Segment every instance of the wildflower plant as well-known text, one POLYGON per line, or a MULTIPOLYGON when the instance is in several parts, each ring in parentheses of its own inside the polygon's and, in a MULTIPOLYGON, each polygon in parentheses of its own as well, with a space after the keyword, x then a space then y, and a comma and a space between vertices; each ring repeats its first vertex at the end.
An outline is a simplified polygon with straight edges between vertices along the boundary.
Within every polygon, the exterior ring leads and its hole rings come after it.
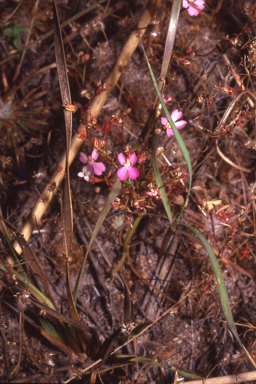
POLYGON ((21 49, 22 45, 21 37, 25 35, 27 32, 27 31, 24 27, 20 28, 15 24, 13 24, 13 25, 3 30, 2 33, 10 39, 15 47, 15 48, 20 49, 21 49))
MULTIPOLYGON (((173 248, 170 253, 167 244, 175 245, 175 238, 186 237, 190 245, 182 250, 191 250, 196 243, 198 260, 204 260, 209 255, 220 296, 223 312, 235 339, 255 368, 256 363, 242 343, 234 323, 223 276, 216 254, 218 250, 218 244, 211 245, 215 240, 214 223, 218 206, 223 204, 223 200, 211 195, 219 166, 214 175, 208 198, 199 200, 201 210, 207 223, 207 231, 213 227, 213 236, 207 238, 194 226, 188 224, 187 215, 194 215, 199 204, 190 209, 191 201, 200 189, 192 184, 192 162, 187 147, 189 133, 180 135, 179 130, 185 128, 193 119, 188 122, 182 119, 182 110, 169 108, 177 97, 165 96, 165 83, 178 23, 181 5, 186 8, 190 16, 198 16, 204 8, 204 0, 173 0, 169 26, 160 77, 157 83, 147 53, 142 46, 148 68, 158 99, 147 103, 147 107, 151 108, 141 133, 125 125, 125 117, 130 111, 124 107, 110 117, 105 113, 98 119, 105 122, 102 127, 97 121, 101 108, 120 76, 120 63, 127 64, 127 49, 123 49, 125 61, 121 53, 113 70, 105 83, 99 80, 93 82, 95 90, 85 112, 81 112, 81 124, 72 141, 72 113, 81 108, 81 104, 71 101, 60 26, 57 15, 57 8, 54 0, 54 12, 56 57, 64 110, 66 133, 66 153, 61 159, 51 180, 52 189, 46 188, 39 197, 40 214, 36 207, 32 213, 24 236, 14 234, 15 246, 9 245, 15 262, 0 261, 0 268, 5 275, 6 285, 12 283, 15 290, 22 286, 21 294, 16 294, 19 313, 19 329, 21 335, 23 324, 22 313, 34 306, 41 309, 35 314, 39 321, 37 326, 43 336, 79 365, 76 371, 68 382, 86 375, 91 375, 86 382, 96 382, 95 371, 102 382, 112 382, 117 370, 113 366, 113 361, 119 362, 123 356, 131 363, 145 363, 177 371, 162 364, 160 353, 158 363, 140 356, 119 355, 113 346, 113 341, 118 341, 120 349, 124 342, 130 342, 154 324, 147 322, 141 323, 134 329, 131 316, 133 280, 135 276, 150 287, 148 304, 154 317, 152 291, 172 302, 176 300, 163 290, 163 284, 152 278, 150 269, 155 270, 155 263, 151 267, 150 252, 140 257, 141 271, 132 263, 137 263, 137 257, 131 246, 137 244, 137 239, 132 243, 142 219, 154 216, 164 224, 158 239, 157 224, 150 228, 155 247, 159 240, 163 240, 162 245, 156 247, 161 256, 161 264, 157 270, 159 280, 168 280, 170 268, 170 258, 182 257, 183 253, 174 256, 173 248), (28 231, 32 230, 31 217, 36 225, 41 226, 42 212, 65 178, 61 202, 62 214, 61 231, 63 235, 61 253, 65 262, 67 307, 70 313, 63 315, 58 309, 39 261, 26 240, 28 231), (99 315, 93 329, 80 319, 79 293, 89 252, 99 282, 106 291, 105 281, 117 273, 124 291, 118 307, 123 305, 122 316, 116 321, 118 328, 106 335, 106 342, 102 343, 106 327, 98 328, 99 315), (96 217, 93 229, 77 209, 78 204, 72 205, 69 166, 82 144, 88 149, 79 154, 82 170, 75 174, 88 183, 100 182, 108 193, 102 206, 97 196, 100 190, 97 185, 93 198, 95 203, 83 210, 90 213, 90 218, 96 217), (102 255, 100 262, 95 262, 92 245, 111 209, 124 212, 119 225, 114 225, 114 230, 119 232, 119 236, 114 235, 112 239, 121 250, 118 262, 114 257, 111 261, 101 242, 97 243, 102 255), (82 263, 78 256, 79 270, 74 286, 70 267, 75 258, 74 246, 76 233, 73 235, 73 213, 78 234, 86 249, 82 263), (80 366, 88 357, 93 361, 93 373, 86 363, 84 371, 80 366), (156 126, 160 121, 167 135, 156 135, 156 126), (107 376, 105 368, 111 355, 111 375, 107 376), (80 224, 81 217, 88 227, 86 234, 80 224), (108 266, 104 271, 97 264, 104 263, 103 256, 108 266), (174 141, 179 154, 174 153, 171 146, 174 141), (130 266, 132 278, 128 281, 130 266), (22 262, 18 256, 22 252, 22 262), (160 100, 162 108, 157 107, 160 100), (173 135, 173 140, 167 140, 173 135), (100 375, 105 375, 102 381, 100 375)), ((230 239, 239 231, 229 223, 226 213, 218 216, 230 229, 230 239)), ((13 240, 5 224, 5 220, 1 220, 0 230, 10 245, 13 240)), ((194 112, 181 100, 177 101, 188 116, 194 112)), ((8 121, 10 108, 8 104, 2 108, 3 119, 8 121)), ((244 93, 232 101, 231 106, 237 108, 239 97, 253 97, 244 93)), ((190 380, 200 378, 187 372, 178 371, 190 380)), ((219 125, 224 129, 228 113, 224 113, 219 125)), ((225 131, 225 135, 212 136, 215 142, 233 131, 225 131)), ((198 291, 203 280, 200 267, 196 277, 200 280, 198 291)), ((91 63, 88 59, 82 75, 89 71, 91 63)), ((13 376, 20 371, 20 354, 13 376)), ((108 223, 101 234, 107 238, 109 232, 108 223)), ((145 102, 138 102, 139 107, 148 112, 145 102)), ((111 214, 115 221, 119 218, 115 210, 111 214)), ((159 319, 170 313, 170 307, 167 312, 161 315, 159 319)), ((216 142, 218 155, 223 156, 216 142)), ((197 169, 193 158, 193 173, 197 169)), ((95 288, 97 296, 103 294, 95 288)), ((136 32, 135 47, 139 37, 136 32)), ((251 199, 254 191, 251 185, 251 199)), ((20 352, 23 346, 20 338, 20 352)), ((237 90, 231 94, 236 97, 237 90)), ((53 359, 49 364, 54 367, 53 359)), ((145 28, 145 19, 141 25, 145 28)), ((153 49, 147 49, 153 55, 153 49)), ((225 208, 220 207, 219 214, 225 208)), ((241 167, 240 171, 249 170, 241 167)), ((221 249, 218 256, 222 258, 221 249)))

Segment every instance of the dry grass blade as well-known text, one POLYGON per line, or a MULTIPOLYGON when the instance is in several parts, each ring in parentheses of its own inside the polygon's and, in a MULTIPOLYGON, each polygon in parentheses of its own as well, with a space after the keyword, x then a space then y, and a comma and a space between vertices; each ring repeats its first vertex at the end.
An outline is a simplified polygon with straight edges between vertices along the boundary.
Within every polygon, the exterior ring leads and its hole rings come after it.
MULTIPOLYGON (((67 261, 71 257, 72 229, 72 208, 70 184, 68 157, 72 133, 72 112, 67 110, 64 111, 66 134, 66 167, 65 172, 63 193, 62 212, 62 220, 64 231, 64 235, 67 261)), ((64 48, 60 28, 57 8, 55 0, 53 1, 54 7, 53 6, 54 14, 54 30, 55 52, 57 68, 62 99, 62 100, 71 105, 71 97, 69 84, 67 76, 67 70, 64 52, 64 48)), ((67 283, 68 299, 72 318, 78 321, 79 320, 72 297, 69 274, 69 263, 67 262, 67 283)))
POLYGON ((131 304, 130 291, 127 282, 126 277, 124 272, 124 268, 120 271, 120 275, 123 281, 124 286, 125 290, 124 297, 124 309, 122 319, 122 324, 126 324, 130 321, 131 315, 131 304))
POLYGON ((73 351, 69 348, 61 341, 55 338, 43 329, 40 329, 41 334, 55 346, 60 350, 66 354, 66 355, 71 356, 73 353, 73 351))
POLYGON ((167 73, 172 53, 177 29, 180 11, 181 5, 181 0, 174 0, 173 3, 170 18, 166 41, 164 53, 162 65, 161 69, 160 80, 158 84, 160 92, 162 92, 165 84, 165 80, 167 73))
MULTIPOLYGON (((71 139, 72 135, 72 112, 67 110, 64 111, 66 134, 66 162, 64 182, 63 201, 63 215, 62 219, 64 228, 66 251, 66 255, 67 259, 70 254, 72 238, 72 205, 71 201, 70 180, 69 173, 68 156, 70 148, 71 139)), ((66 59, 65 61, 64 49, 59 22, 56 4, 55 0, 54 1, 54 30, 55 52, 57 68, 62 100, 71 105, 71 97, 69 84, 67 74, 66 59)))
POLYGON ((220 149, 218 144, 219 140, 216 140, 216 145, 217 151, 221 158, 230 165, 242 171, 250 173, 252 171, 248 168, 247 168, 240 166, 236 164, 232 161, 226 156, 222 153, 220 149))
MULTIPOLYGON (((69 264, 72 260, 71 253, 71 248, 73 232, 72 202, 71 197, 70 180, 68 159, 72 135, 72 112, 68 110, 64 110, 66 133, 66 162, 63 191, 62 212, 62 222, 64 230, 64 235, 66 254, 66 284, 68 303, 69 303, 70 317, 74 320, 79 321, 79 317, 76 309, 71 286, 69 264)), ((55 0, 54 1, 54 30, 55 52, 57 68, 60 86, 62 101, 68 104, 72 104, 68 78, 67 74, 66 59, 65 61, 64 47, 61 34, 58 12, 55 0)), ((81 330, 77 329, 77 333, 84 351, 88 351, 89 339, 81 330)), ((74 333, 72 329, 70 330, 74 333)))

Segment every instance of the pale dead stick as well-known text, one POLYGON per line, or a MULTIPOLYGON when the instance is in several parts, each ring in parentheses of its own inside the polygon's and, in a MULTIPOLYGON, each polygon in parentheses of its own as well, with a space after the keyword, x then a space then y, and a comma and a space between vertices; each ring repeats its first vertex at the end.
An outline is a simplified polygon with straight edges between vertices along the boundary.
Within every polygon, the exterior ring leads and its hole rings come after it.
POLYGON ((183 382, 183 384, 230 384, 245 382, 249 381, 256 380, 256 371, 251 371, 253 372, 250 372, 238 374, 228 376, 212 378, 208 379, 196 380, 191 381, 183 382))
MULTIPOLYGON (((90 111, 91 115, 97 118, 109 95, 113 89, 120 77, 123 69, 127 64, 139 43, 148 26, 151 21, 151 15, 159 6, 162 0, 157 0, 157 2, 150 0, 148 5, 143 12, 134 31, 131 34, 124 46, 116 61, 114 68, 104 82, 107 84, 111 84, 112 86, 109 90, 101 92, 94 100, 91 106, 90 111)), ((49 184, 44 189, 40 197, 37 201, 21 231, 27 241, 28 241, 34 228, 38 223, 52 199, 64 176, 65 171, 66 153, 64 153, 61 158, 56 168, 63 169, 59 172, 55 172, 51 178, 49 184), (49 186, 54 185, 54 189, 53 192, 49 186)), ((71 165, 83 142, 83 140, 79 138, 77 133, 73 136, 69 156, 69 166, 71 165)), ((20 254, 22 250, 16 241, 13 246, 16 251, 20 254)), ((81 124, 79 128, 84 128, 81 124)))

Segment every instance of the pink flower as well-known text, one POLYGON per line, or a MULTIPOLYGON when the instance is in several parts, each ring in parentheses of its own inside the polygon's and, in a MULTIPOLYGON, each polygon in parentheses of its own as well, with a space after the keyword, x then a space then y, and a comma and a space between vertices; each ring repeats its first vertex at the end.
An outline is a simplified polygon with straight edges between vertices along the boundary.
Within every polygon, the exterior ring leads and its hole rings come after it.
MULTIPOLYGON (((172 97, 170 96, 165 96, 163 93, 162 98, 165 104, 166 103, 167 103, 172 100, 172 97)), ((170 105, 172 105, 172 103, 167 104, 170 105)))
MULTIPOLYGON (((171 117, 177 129, 183 129, 187 123, 185 120, 177 121, 178 120, 182 117, 182 112, 177 109, 171 113, 171 117)), ((170 126, 166 117, 162 117, 161 119, 161 123, 167 131, 167 135, 168 137, 174 135, 172 128, 170 126)))
POLYGON ((99 156, 95 149, 93 149, 91 156, 86 157, 88 156, 85 153, 81 152, 80 155, 79 159, 82 163, 87 164, 88 162, 88 165, 86 167, 87 171, 91 173, 91 174, 95 173, 96 175, 101 176, 102 174, 106 169, 104 164, 100 162, 97 163, 95 162, 99 156))
POLYGON ((157 200, 161 199, 162 197, 159 192, 158 188, 156 186, 155 190, 153 187, 150 187, 150 192, 146 192, 146 194, 149 194, 147 195, 152 196, 157 200))
POLYGON ((127 171, 128 171, 128 175, 130 179, 134 180, 135 179, 139 176, 139 172, 137 168, 131 166, 134 165, 136 163, 137 159, 137 157, 135 153, 129 155, 127 159, 125 157, 121 152, 118 156, 118 160, 121 165, 123 165, 123 167, 119 169, 118 168, 117 175, 121 181, 124 181, 126 179, 127 175, 127 171))
POLYGON ((139 155, 138 156, 138 162, 141 163, 146 160, 147 160, 148 156, 148 153, 146 152, 144 152, 139 155))
POLYGON ((183 0, 182 2, 182 6, 187 9, 189 15, 192 16, 198 16, 201 10, 203 10, 205 6, 204 4, 204 0, 183 0))

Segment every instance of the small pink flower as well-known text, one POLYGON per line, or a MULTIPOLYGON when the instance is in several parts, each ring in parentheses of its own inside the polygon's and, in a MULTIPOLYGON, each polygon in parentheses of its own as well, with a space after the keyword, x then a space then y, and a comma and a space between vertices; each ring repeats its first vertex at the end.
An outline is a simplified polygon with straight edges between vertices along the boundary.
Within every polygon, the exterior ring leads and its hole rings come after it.
MULTIPOLYGON (((183 129, 187 123, 185 120, 177 121, 178 120, 182 117, 182 112, 177 109, 171 113, 171 117, 177 129, 183 129)), ((161 123, 164 127, 166 129, 167 135, 168 137, 174 135, 172 128, 170 126, 166 117, 162 117, 161 119, 161 123)))
POLYGON ((164 103, 168 104, 167 103, 169 104, 167 105, 172 105, 172 103, 168 103, 170 100, 171 102, 172 98, 171 96, 165 96, 163 93, 162 98, 164 102, 164 103))
POLYGON ((101 176, 102 174, 106 169, 104 164, 100 162, 96 163, 95 161, 96 161, 99 155, 95 149, 93 149, 91 156, 87 157, 87 155, 81 151, 79 159, 82 163, 87 164, 88 162, 88 165, 86 167, 88 172, 92 173, 91 174, 95 173, 96 175, 101 176))
POLYGON ((146 152, 144 152, 139 155, 138 156, 138 162, 141 163, 146 160, 147 160, 148 156, 148 153, 146 152))
POLYGON ((162 197, 159 192, 158 188, 155 188, 155 189, 151 187, 150 190, 150 192, 145 192, 150 196, 152 196, 157 200, 161 199, 162 197))
POLYGON ((201 10, 203 10, 205 6, 204 4, 204 0, 183 0, 182 2, 182 6, 187 9, 189 15, 192 16, 198 16, 201 10))
POLYGON ((139 172, 138 169, 132 166, 133 165, 136 163, 137 159, 137 157, 135 153, 129 155, 127 159, 125 157, 121 152, 118 156, 118 160, 121 165, 123 165, 123 167, 119 169, 118 168, 117 175, 121 181, 124 181, 126 179, 127 175, 127 171, 128 171, 128 175, 130 179, 134 180, 135 179, 139 176, 139 172))

